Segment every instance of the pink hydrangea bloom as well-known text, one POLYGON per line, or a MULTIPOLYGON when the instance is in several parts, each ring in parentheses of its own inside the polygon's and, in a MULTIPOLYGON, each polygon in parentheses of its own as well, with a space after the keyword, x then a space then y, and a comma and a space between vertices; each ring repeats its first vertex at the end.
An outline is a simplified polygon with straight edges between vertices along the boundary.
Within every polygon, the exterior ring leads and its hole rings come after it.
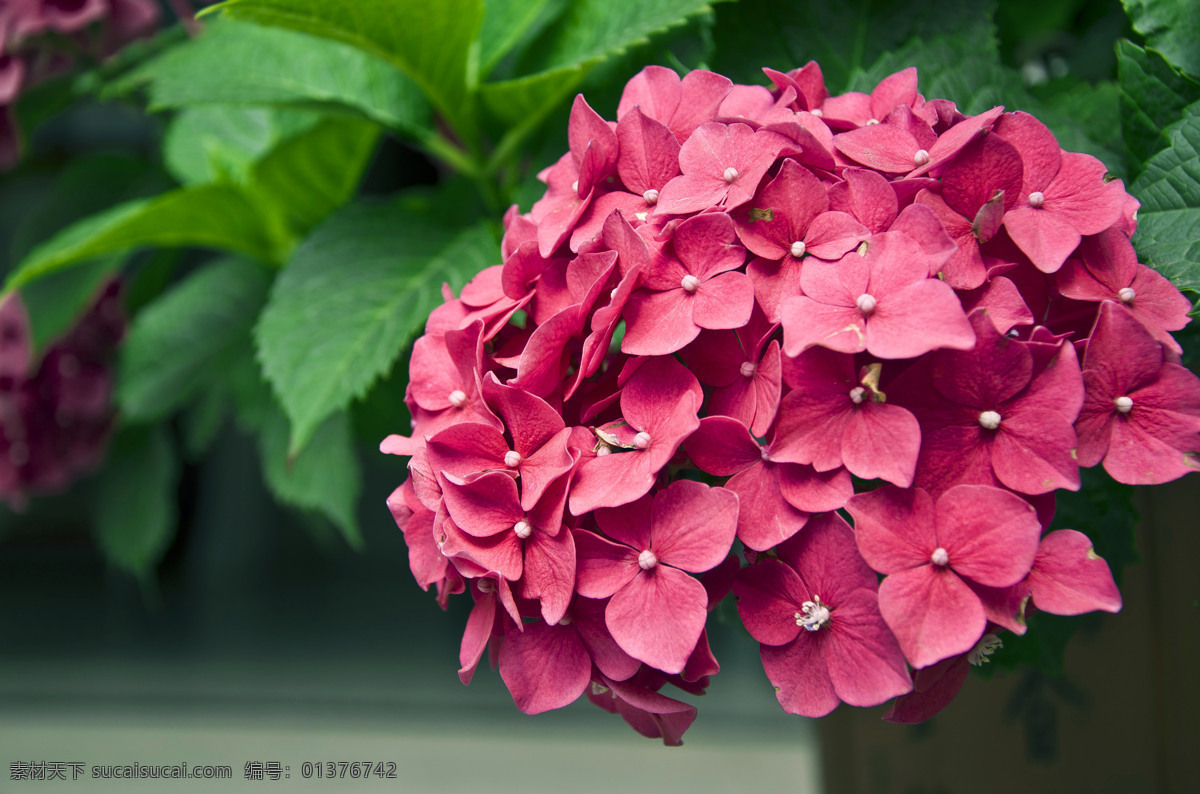
POLYGON ((1169 282, 1138 261, 1131 243, 1138 203, 1092 158, 1063 151, 1040 121, 998 107, 968 118, 950 101, 920 95, 915 68, 889 75, 871 92, 830 95, 817 64, 787 71, 765 70, 772 86, 735 85, 717 74, 648 67, 627 84, 613 120, 576 97, 568 129, 569 151, 540 175, 548 189, 529 213, 506 212, 501 259, 432 313, 410 363, 411 435, 386 438, 382 451, 409 457, 408 479, 387 501, 406 538, 413 577, 440 600, 469 591, 473 604, 460 647, 460 675, 468 681, 486 651, 521 711, 538 714, 585 697, 647 735, 678 745, 697 712, 664 688, 702 695, 721 668, 708 641, 708 617, 731 589, 783 709, 812 716, 896 698, 886 718, 904 723, 925 719, 954 700, 971 666, 999 649, 1003 632, 1025 634, 1033 609, 1070 615, 1122 606, 1111 572, 1081 531, 1050 527, 1057 490, 1080 487, 1080 467, 1100 465, 1125 482, 1163 481, 1192 470, 1200 453, 1200 382, 1179 364, 1176 340, 1191 305, 1169 282))

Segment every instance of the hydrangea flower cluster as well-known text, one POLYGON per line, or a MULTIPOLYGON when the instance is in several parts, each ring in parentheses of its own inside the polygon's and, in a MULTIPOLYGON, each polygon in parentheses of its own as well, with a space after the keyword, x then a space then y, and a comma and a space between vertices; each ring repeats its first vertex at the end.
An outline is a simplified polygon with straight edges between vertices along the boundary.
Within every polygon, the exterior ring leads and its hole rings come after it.
POLYGON ((0 4, 0 169, 11 168, 18 160, 20 140, 12 108, 21 92, 53 76, 70 70, 77 54, 82 53, 97 61, 115 52, 131 40, 149 33, 157 26, 161 10, 155 0, 3 0, 0 4))
POLYGON ((924 720, 955 697, 970 663, 985 662, 1005 631, 1022 634, 1033 609, 1070 615, 1122 606, 1110 570, 1081 531, 1048 531, 1056 490, 1080 488, 1080 467, 1102 465, 1120 483, 1172 481, 1200 465, 1200 381, 1179 363, 1180 348, 1170 334, 1188 323, 1189 300, 1137 258, 1131 243, 1138 205, 1092 156, 1066 152, 1038 119, 999 107, 967 117, 951 101, 919 95, 915 68, 889 76, 871 92, 829 96, 817 64, 788 72, 765 70, 774 87, 738 85, 715 73, 648 67, 626 85, 613 123, 576 97, 569 123, 569 152, 540 175, 548 189, 528 214, 507 213, 501 265, 488 268, 433 312, 412 354, 407 402, 414 419, 411 436, 389 436, 381 449, 410 457, 408 479, 387 501, 407 541, 416 582, 439 598, 467 592, 474 603, 462 640, 460 677, 467 683, 486 650, 522 711, 535 713, 567 705, 583 694, 642 733, 677 745, 696 709, 662 693, 665 684, 700 694, 719 668, 706 640, 706 616, 731 591, 784 710, 809 716, 892 701, 890 720, 924 720))
POLYGON ((125 332, 126 322, 122 308, 120 282, 114 281, 104 287, 89 309, 68 332, 48 347, 38 362, 33 357, 28 316, 18 293, 12 293, 0 303, 0 498, 14 509, 21 509, 30 494, 60 490, 99 462, 106 447, 115 415, 111 399, 115 351, 125 332))

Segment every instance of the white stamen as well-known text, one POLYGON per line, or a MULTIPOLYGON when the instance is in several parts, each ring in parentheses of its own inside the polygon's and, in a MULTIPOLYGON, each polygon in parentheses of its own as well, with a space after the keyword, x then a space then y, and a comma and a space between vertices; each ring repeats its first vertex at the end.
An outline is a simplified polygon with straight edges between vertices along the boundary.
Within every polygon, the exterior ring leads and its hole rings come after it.
POLYGON ((927 150, 921 149, 914 154, 914 162, 917 167, 926 165, 930 160, 930 156, 927 150))
POLYGON ((1028 202, 1031 207, 1038 208, 1042 207, 1044 202, 1044 195, 1039 191, 1031 192, 1028 198, 1028 202))
POLYGON ((516 534, 518 538, 524 539, 528 538, 532 533, 533 529, 528 523, 523 520, 516 523, 513 528, 514 534, 516 534))
POLYGON ((701 283, 698 277, 691 274, 686 274, 681 280, 681 286, 687 293, 693 293, 697 290, 701 283))
POLYGON ((739 174, 733 166, 725 168, 723 175, 724 180, 728 183, 732 183, 738 178, 739 174))
POLYGON ((810 111, 812 115, 819 118, 823 117, 823 112, 820 108, 816 108, 810 111))
POLYGON ((747 361, 742 363, 739 370, 741 375, 746 378, 751 378, 755 375, 757 368, 755 362, 747 361))
POLYGON ((448 399, 452 406, 456 408, 461 408, 467 403, 467 395, 462 391, 457 389, 448 394, 448 399))
POLYGON ((634 217, 641 222, 645 222, 648 216, 648 212, 639 212, 634 214, 634 217))
POLYGON ((558 625, 562 626, 566 626, 570 625, 574 621, 570 615, 564 615, 560 621, 559 621, 558 625))
POLYGON ((820 595, 814 595, 813 600, 804 602, 801 606, 802 612, 793 613, 797 625, 811 632, 816 631, 829 622, 831 617, 830 611, 827 605, 821 603, 820 595))
POLYGON ((864 293, 859 296, 856 301, 857 308, 865 314, 869 314, 873 312, 877 305, 877 301, 872 295, 864 293))
POLYGON ((651 437, 648 433, 641 431, 636 434, 633 441, 635 447, 640 450, 645 450, 651 445, 651 437))
POLYGON ((872 118, 866 121, 866 126, 868 126, 875 125, 880 123, 880 121, 872 118))
POLYGON ((606 445, 601 445, 594 451, 597 457, 609 455, 613 452, 612 448, 606 445))
POLYGON ((1127 304, 1132 302, 1136 296, 1135 291, 1130 287, 1124 287, 1118 291, 1118 297, 1120 301, 1127 304))
POLYGON ((573 192, 578 192, 579 184, 578 180, 574 180, 571 186, 572 193, 573 192))
POLYGON ((613 288, 610 292, 609 299, 610 297, 610 301, 615 299, 618 291, 617 288, 613 288))
POLYGON ((643 199, 649 204, 656 204, 659 197, 659 191, 655 189, 649 189, 643 193, 643 199))
POLYGON ((521 464, 522 460, 520 453, 514 450, 511 450, 506 452, 503 459, 506 467, 511 468, 515 468, 521 464))
POLYGON ((1127 396, 1122 396, 1115 398, 1114 403, 1117 411, 1123 414, 1126 414, 1130 412, 1134 404, 1132 399, 1127 396))
POLYGON ((980 426, 988 430, 994 430, 998 428, 1002 419, 999 413, 995 411, 989 410, 981 412, 978 419, 980 426))
POLYGON ((943 547, 939 547, 931 554, 931 561, 935 566, 943 567, 949 564, 949 556, 947 551, 943 547))
POLYGON ((592 682, 591 687, 591 691, 594 696, 600 696, 605 694, 609 692, 608 688, 596 682, 592 682))
POLYGON ((638 564, 642 570, 649 570, 655 567, 659 561, 656 556, 651 550, 647 549, 639 553, 638 564))
POLYGON ((866 399, 866 388, 859 386, 852 389, 849 393, 850 398, 855 405, 860 404, 866 399))
POLYGON ((989 657, 997 650, 1003 647, 1001 639, 995 634, 988 633, 983 635, 979 641, 975 646, 968 654, 968 662, 974 666, 982 666, 990 661, 989 657))
POLYGON ((795 258, 800 258, 805 254, 806 248, 804 241, 797 241, 792 243, 790 250, 791 255, 795 258))

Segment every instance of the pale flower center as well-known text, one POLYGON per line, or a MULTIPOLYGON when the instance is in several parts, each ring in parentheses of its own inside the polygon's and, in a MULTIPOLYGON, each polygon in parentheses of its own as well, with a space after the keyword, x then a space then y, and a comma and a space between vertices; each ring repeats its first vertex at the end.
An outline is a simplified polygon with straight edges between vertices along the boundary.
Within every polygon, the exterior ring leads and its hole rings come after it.
POLYGON ((1128 396, 1122 396, 1115 398, 1114 403, 1117 411, 1123 414, 1126 414, 1130 412, 1134 404, 1132 399, 1128 396))
POLYGON ((649 204, 656 204, 659 197, 659 191, 655 189, 649 189, 643 193, 643 199, 649 204))
POLYGON ((638 564, 642 570, 649 570, 655 567, 659 561, 656 556, 651 550, 647 549, 639 553, 638 564))
POLYGON ((980 426, 988 430, 994 430, 998 428, 1001 422, 1001 415, 995 411, 989 410, 981 412, 978 419, 980 426))
POLYGON ((937 547, 931 555, 931 561, 935 566, 944 567, 949 564, 949 556, 947 550, 941 547, 937 547))
POLYGON ((997 650, 1003 647, 1003 643, 997 635, 989 633, 984 635, 975 646, 968 654, 968 662, 974 666, 982 666, 990 661, 989 657, 997 650))
POLYGON ((819 108, 816 108, 810 111, 812 115, 819 118, 823 117, 823 110, 819 108))
POLYGON ((797 241, 792 243, 790 250, 791 255, 795 258, 800 258, 805 254, 806 248, 804 241, 797 241))
POLYGON ((873 312, 877 305, 877 301, 872 295, 864 293, 857 298, 856 302, 857 308, 865 314, 869 314, 873 312))
POLYGON ((750 361, 746 361, 741 364, 739 371, 744 378, 752 378, 755 374, 757 370, 757 367, 755 363, 750 361))
POLYGON ((645 450, 651 445, 651 436, 644 431, 641 431, 636 434, 633 441, 635 447, 640 450, 645 450))
POLYGON ((635 218, 640 221, 645 222, 648 216, 648 212, 639 212, 635 214, 635 218))
POLYGON ((738 178, 739 172, 732 166, 724 169, 723 177, 726 182, 731 184, 738 178))
POLYGON ((681 279, 681 286, 687 293, 694 293, 700 285, 700 279, 694 275, 688 274, 681 279))
POLYGON ((860 404, 864 401, 866 394, 866 388, 859 386, 852 389, 849 393, 850 398, 855 405, 860 404))
POLYGON ((914 154, 914 162, 917 167, 926 165, 930 160, 930 156, 927 150, 921 149, 914 154))
POLYGON ((518 538, 525 539, 529 537, 533 531, 533 527, 523 520, 516 523, 513 528, 514 534, 516 534, 518 538))
POLYGON ((505 452, 504 460, 505 467, 512 468, 516 468, 522 463, 522 457, 519 452, 512 450, 505 452))
POLYGON ((1124 287, 1118 291, 1118 297, 1120 301, 1127 304, 1132 302, 1136 296, 1135 291, 1130 287, 1124 287))
POLYGON ((578 180, 572 182, 571 188, 572 192, 578 192, 579 184, 578 180))
POLYGON ((819 595, 814 595, 812 600, 804 602, 801 606, 803 612, 795 612, 794 616, 797 625, 809 631, 816 631, 829 622, 831 617, 830 610, 826 604, 822 604, 819 595))
POLYGON ((467 395, 461 390, 456 389, 448 395, 448 400, 453 407, 457 408, 461 408, 467 403, 467 395))
POLYGON ((1038 208, 1042 208, 1044 201, 1044 195, 1039 191, 1031 192, 1028 198, 1028 202, 1031 207, 1038 208))

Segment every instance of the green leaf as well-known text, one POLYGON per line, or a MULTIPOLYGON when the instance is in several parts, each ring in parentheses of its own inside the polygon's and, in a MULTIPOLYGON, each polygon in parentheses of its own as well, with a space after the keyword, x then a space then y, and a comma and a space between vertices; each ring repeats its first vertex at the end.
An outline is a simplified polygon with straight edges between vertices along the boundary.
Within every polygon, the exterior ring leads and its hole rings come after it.
POLYGON ((457 290, 478 271, 498 261, 498 246, 486 227, 455 227, 429 205, 410 199, 399 203, 355 203, 333 216, 298 248, 273 288, 256 333, 262 367, 292 423, 291 453, 304 447, 323 420, 363 394, 378 377, 386 373, 412 335, 422 327, 430 311, 442 302, 440 287, 446 281, 457 290))
POLYGON ((206 27, 202 36, 146 64, 110 89, 110 94, 124 94, 141 85, 148 86, 151 108, 173 108, 212 104, 282 105, 325 110, 336 109, 361 115, 389 127, 415 134, 430 127, 430 109, 416 84, 395 66, 345 43, 284 29, 217 19, 206 27))
POLYGON ((457 128, 468 110, 465 105, 474 77, 468 74, 469 57, 484 16, 483 0, 308 0, 229 0, 208 10, 221 9, 235 18, 282 27, 343 42, 385 59, 407 73, 421 88, 430 100, 457 128))
POLYGON ((73 223, 125 201, 157 195, 174 186, 162 170, 139 158, 117 153, 106 153, 70 159, 53 177, 52 183, 43 191, 13 186, 28 211, 11 229, 13 238, 11 251, 15 258, 24 257, 37 245, 73 223))
POLYGON ((99 256, 149 246, 194 246, 240 252, 267 262, 278 261, 287 242, 269 237, 254 206, 240 189, 230 185, 213 184, 175 190, 156 198, 130 201, 74 224, 32 251, 8 278, 4 289, 16 289, 59 270, 99 256))
POLYGON ((537 54, 530 64, 522 64, 530 74, 484 85, 480 95, 491 113, 506 124, 537 123, 579 84, 589 70, 604 60, 646 40, 648 36, 685 23, 688 17, 711 10, 709 0, 645 0, 635 3, 616 3, 605 0, 576 0, 558 22, 548 28, 529 49, 537 54))
POLYGON ((265 201, 280 210, 286 227, 301 236, 351 198, 375 148, 380 132, 379 124, 358 117, 327 118, 309 131, 283 142, 255 165, 247 189, 260 199, 260 208, 265 201))
POLYGON ((220 379, 231 360, 250 343, 250 330, 266 298, 272 274, 256 263, 229 259, 206 265, 144 308, 135 319, 120 352, 116 401, 128 420, 144 422, 164 418, 193 397, 203 387, 220 379))
POLYGON ((363 546, 357 519, 357 505, 362 485, 361 468, 353 446, 352 430, 348 413, 342 412, 329 417, 315 432, 306 448, 298 456, 290 457, 288 453, 289 424, 286 417, 275 407, 267 413, 259 439, 265 478, 268 486, 277 499, 286 504, 319 512, 337 525, 349 545, 357 550, 363 546))
POLYGON ((164 161, 168 171, 183 185, 193 185, 224 181, 241 184, 249 181, 251 166, 281 143, 310 129, 322 119, 315 113, 287 109, 232 106, 226 105, 205 105, 184 109, 175 116, 167 130, 163 144, 164 161))
POLYGON ((1138 229, 1133 239, 1141 259, 1167 277, 1178 287, 1185 290, 1200 290, 1200 101, 1185 108, 1183 119, 1165 130, 1171 146, 1153 157, 1146 165, 1145 171, 1131 186, 1130 191, 1142 204, 1138 214, 1138 229))
POLYGON ((1168 62, 1186 74, 1200 76, 1200 48, 1196 45, 1200 37, 1200 0, 1123 0, 1123 4, 1135 30, 1145 38, 1147 46, 1162 53, 1168 62))
POLYGON ((178 479, 178 462, 164 426, 128 428, 114 439, 109 450, 107 464, 98 479, 95 532, 101 550, 112 565, 139 578, 145 577, 161 559, 173 537, 177 521, 176 490, 178 479))
POLYGON ((884 54, 915 38, 926 39, 974 34, 972 29, 991 22, 994 2, 963 3, 956 0, 913 0, 903 3, 862 0, 834 3, 823 0, 800 0, 788 4, 784 13, 776 0, 742 0, 736 5, 716 7, 714 69, 738 82, 763 83, 761 67, 767 66, 783 71, 804 66, 810 60, 818 61, 831 93, 841 93, 856 74, 877 61, 884 54))
POLYGON ((1122 132, 1126 146, 1138 167, 1156 153, 1170 144, 1164 129, 1179 120, 1185 107, 1200 99, 1200 83, 1180 73, 1165 60, 1160 53, 1144 49, 1126 40, 1121 40, 1117 47, 1122 132))
POLYGON ((553 21, 563 11, 568 0, 485 0, 485 14, 479 36, 479 67, 480 77, 486 77, 500 60, 533 32, 553 21))

